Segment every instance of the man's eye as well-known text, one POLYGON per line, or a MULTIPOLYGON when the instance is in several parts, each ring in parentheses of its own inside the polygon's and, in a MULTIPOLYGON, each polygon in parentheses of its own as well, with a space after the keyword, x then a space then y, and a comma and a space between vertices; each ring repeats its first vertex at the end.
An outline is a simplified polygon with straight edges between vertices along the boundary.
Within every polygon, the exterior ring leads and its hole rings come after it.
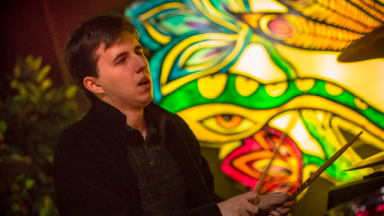
POLYGON ((201 124, 208 129, 216 133, 229 135, 238 134, 243 132, 253 127, 256 123, 250 119, 244 117, 239 115, 227 114, 220 114, 218 115, 209 117, 200 121, 201 124))
POLYGON ((126 58, 122 58, 116 62, 117 65, 120 64, 124 63, 126 60, 126 58))
POLYGON ((135 53, 138 54, 136 55, 143 56, 143 52, 140 51, 135 53))

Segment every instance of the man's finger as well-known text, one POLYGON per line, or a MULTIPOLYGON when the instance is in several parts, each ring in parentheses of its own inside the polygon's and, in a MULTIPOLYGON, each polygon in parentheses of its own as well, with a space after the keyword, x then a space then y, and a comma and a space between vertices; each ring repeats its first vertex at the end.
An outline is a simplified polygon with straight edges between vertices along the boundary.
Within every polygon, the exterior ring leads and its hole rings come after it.
POLYGON ((251 215, 254 215, 258 213, 258 207, 255 205, 249 202, 245 203, 245 208, 247 212, 251 215))
POLYGON ((284 203, 283 207, 287 207, 290 208, 294 206, 297 200, 296 197, 294 200, 288 201, 284 203))
POLYGON ((243 194, 244 198, 248 201, 254 205, 255 205, 259 204, 260 200, 260 199, 257 193, 252 192, 248 192, 248 193, 243 194))
POLYGON ((292 208, 288 208, 278 207, 275 211, 279 213, 281 215, 285 215, 292 211, 292 208))
POLYGON ((250 216, 250 215, 246 210, 242 209, 239 213, 240 216, 250 216))
POLYGON ((260 202, 258 205, 259 209, 260 209, 267 212, 274 210, 276 207, 277 206, 283 205, 286 201, 288 201, 289 196, 287 193, 277 192, 275 193, 271 193, 261 196, 260 201, 260 202))
POLYGON ((268 216, 281 216, 281 214, 275 211, 270 211, 268 216))

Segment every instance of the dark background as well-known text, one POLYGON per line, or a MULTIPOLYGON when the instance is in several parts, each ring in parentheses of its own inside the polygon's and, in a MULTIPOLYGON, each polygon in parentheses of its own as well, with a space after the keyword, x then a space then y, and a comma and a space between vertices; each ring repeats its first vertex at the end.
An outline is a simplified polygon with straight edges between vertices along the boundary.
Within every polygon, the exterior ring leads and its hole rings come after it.
MULTIPOLYGON (((0 26, 1 36, 0 40, 1 54, 1 61, 0 68, 2 76, 12 72, 18 56, 24 58, 30 54, 36 57, 41 56, 43 60, 42 65, 51 65, 51 71, 49 75, 55 84, 69 84, 70 82, 63 64, 63 53, 66 41, 71 31, 75 29, 82 21, 100 14, 112 13, 123 14, 124 9, 134 1, 132 0, 43 0, 2 0, 0 4, 0 13, 1 19, 0 26)), ((3 76, 0 80, 4 81, 3 76)))

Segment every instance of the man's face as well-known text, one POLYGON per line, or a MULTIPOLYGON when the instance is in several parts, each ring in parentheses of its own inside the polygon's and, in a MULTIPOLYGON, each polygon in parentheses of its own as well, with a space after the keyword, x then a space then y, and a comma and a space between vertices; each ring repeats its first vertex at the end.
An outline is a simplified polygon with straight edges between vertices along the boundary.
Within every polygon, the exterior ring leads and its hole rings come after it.
POLYGON ((102 100, 120 109, 142 109, 153 99, 152 87, 152 83, 148 61, 147 60, 143 53, 143 48, 134 36, 129 33, 125 33, 120 40, 116 41, 112 46, 105 50, 105 44, 101 44, 97 50, 96 53, 99 57, 97 64, 99 71, 99 76, 96 80, 100 86, 100 95, 102 100))

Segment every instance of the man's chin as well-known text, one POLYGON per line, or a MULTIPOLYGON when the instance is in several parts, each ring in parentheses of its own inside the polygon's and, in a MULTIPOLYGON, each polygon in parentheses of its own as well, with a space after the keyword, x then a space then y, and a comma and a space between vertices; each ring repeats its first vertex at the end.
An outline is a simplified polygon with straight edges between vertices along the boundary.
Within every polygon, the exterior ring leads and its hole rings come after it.
POLYGON ((144 107, 148 105, 149 103, 153 101, 153 96, 151 95, 149 96, 147 96, 149 97, 143 100, 144 107))

